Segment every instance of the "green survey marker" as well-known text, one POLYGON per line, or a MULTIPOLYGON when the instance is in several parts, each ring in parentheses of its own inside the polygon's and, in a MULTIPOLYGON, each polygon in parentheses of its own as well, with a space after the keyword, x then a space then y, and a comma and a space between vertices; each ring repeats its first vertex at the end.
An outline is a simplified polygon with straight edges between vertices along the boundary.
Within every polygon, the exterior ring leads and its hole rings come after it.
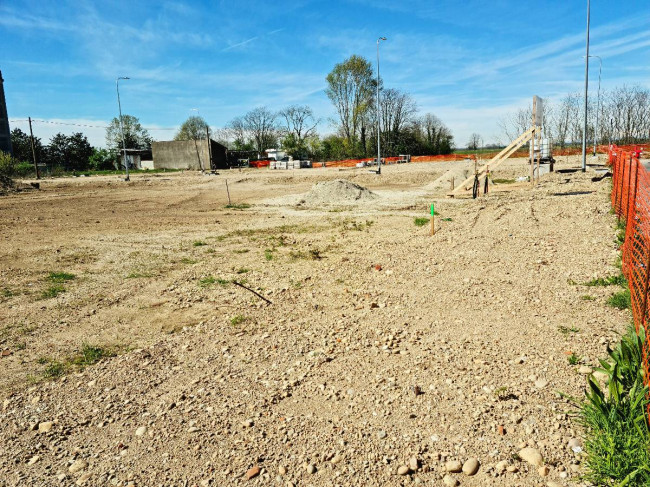
POLYGON ((431 204, 431 214, 433 217, 435 212, 434 208, 434 204, 431 204))

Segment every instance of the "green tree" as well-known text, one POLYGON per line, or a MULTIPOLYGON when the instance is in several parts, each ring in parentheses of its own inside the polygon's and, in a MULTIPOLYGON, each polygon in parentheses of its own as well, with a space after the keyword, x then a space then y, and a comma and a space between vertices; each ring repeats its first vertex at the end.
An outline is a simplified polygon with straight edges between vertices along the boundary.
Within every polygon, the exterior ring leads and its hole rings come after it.
POLYGON ((93 153, 93 149, 85 136, 79 132, 70 136, 60 133, 57 134, 50 139, 50 143, 47 149, 47 158, 50 164, 63 166, 64 170, 83 170, 88 168, 89 159, 93 153))
MULTIPOLYGON (((33 162, 33 157, 32 153, 30 135, 15 127, 11 132, 11 140, 15 159, 25 162, 33 162)), ((44 148, 41 141, 38 137, 34 137, 34 144, 37 160, 39 162, 43 161, 44 148)))
POLYGON ((353 150, 359 141, 363 152, 366 148, 366 131, 376 83, 373 74, 372 64, 366 59, 357 55, 353 55, 342 63, 336 64, 332 71, 326 76, 327 86, 325 92, 335 107, 340 121, 340 129, 347 142, 347 146, 353 150))
POLYGON ((116 154, 110 152, 106 149, 99 149, 93 148, 93 152, 89 159, 89 165, 90 169, 95 170, 104 170, 113 169, 115 166, 116 158, 116 154))
MULTIPOLYGON (((129 115, 122 115, 125 143, 127 149, 132 149, 149 150, 151 147, 152 138, 146 129, 142 127, 137 117, 129 115)), ((106 143, 109 149, 115 150, 119 152, 122 150, 122 137, 120 127, 119 118, 113 118, 106 130, 106 143)))
POLYGON ((205 140, 207 137, 207 131, 209 130, 209 126, 201 116, 190 116, 181 126, 177 134, 175 135, 174 140, 205 140))
POLYGON ((313 112, 309 106, 302 106, 292 105, 278 113, 284 120, 283 132, 285 133, 282 143, 283 148, 291 155, 295 157, 301 157, 308 152, 307 140, 310 136, 314 135, 318 121, 314 117, 313 112))

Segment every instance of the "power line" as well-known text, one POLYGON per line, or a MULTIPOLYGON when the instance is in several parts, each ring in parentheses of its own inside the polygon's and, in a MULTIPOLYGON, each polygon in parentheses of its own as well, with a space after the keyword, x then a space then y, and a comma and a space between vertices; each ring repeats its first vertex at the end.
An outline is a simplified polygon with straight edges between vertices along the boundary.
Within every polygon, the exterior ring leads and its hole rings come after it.
MULTIPOLYGON (((94 125, 73 123, 59 122, 52 121, 46 120, 32 119, 32 122, 36 122, 54 124, 58 125, 73 126, 85 127, 92 128, 103 128, 105 129, 109 127, 108 125, 94 125)), ((149 130, 179 130, 176 128, 154 127, 143 127, 144 129, 149 130)), ((16 119, 12 120, 8 120, 12 123, 21 122, 28 122, 28 119, 16 119)))

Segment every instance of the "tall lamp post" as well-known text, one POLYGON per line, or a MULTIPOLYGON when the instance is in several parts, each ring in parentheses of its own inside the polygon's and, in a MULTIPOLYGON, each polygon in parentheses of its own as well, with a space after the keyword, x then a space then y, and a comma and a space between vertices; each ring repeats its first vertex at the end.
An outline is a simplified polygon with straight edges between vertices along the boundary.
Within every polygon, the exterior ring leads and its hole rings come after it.
POLYGON ((119 80, 129 80, 129 77, 118 77, 116 80, 116 85, 118 104, 119 111, 121 136, 122 140, 123 152, 125 167, 126 172, 125 181, 130 181, 129 172, 128 161, 126 155, 125 136, 124 138, 123 122, 122 118, 121 105, 119 93, 119 80))
POLYGON ((379 58, 379 45, 380 41, 385 41, 387 37, 379 37, 377 40, 377 84, 376 88, 377 94, 376 93, 377 117, 377 161, 378 165, 377 174, 381 174, 381 161, 380 138, 380 116, 381 118, 380 109, 380 91, 379 58))
POLYGON ((602 59, 600 56, 592 55, 588 57, 598 58, 599 62, 599 70, 598 87, 597 104, 596 119, 596 123, 594 131, 594 141, 593 156, 596 156, 597 143, 598 137, 599 122, 600 102, 601 72, 602 74, 602 59))
POLYGON ((587 132, 588 99, 588 80, 589 54, 589 39, 590 17, 590 0, 587 0, 587 18, 586 41, 585 70, 585 80, 584 103, 584 122, 582 146, 582 172, 586 172, 586 154, 587 132))

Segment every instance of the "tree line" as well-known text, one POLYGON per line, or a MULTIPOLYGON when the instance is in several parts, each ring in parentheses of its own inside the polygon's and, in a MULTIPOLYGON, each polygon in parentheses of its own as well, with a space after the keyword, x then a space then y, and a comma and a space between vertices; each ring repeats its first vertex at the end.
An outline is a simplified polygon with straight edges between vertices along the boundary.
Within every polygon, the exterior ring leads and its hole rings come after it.
MULTIPOLYGON (((599 103, 597 95, 589 95, 588 102, 587 135, 588 145, 592 144, 596 133, 600 145, 612 142, 623 145, 650 141, 650 90, 639 86, 624 86, 608 91, 601 91, 599 103)), ((581 144, 584 130, 584 95, 576 92, 567 94, 557 103, 543 103, 544 131, 557 147, 563 148, 572 145, 581 144)), ((500 125, 507 141, 513 140, 531 126, 532 107, 528 106, 501 120, 500 125)))

